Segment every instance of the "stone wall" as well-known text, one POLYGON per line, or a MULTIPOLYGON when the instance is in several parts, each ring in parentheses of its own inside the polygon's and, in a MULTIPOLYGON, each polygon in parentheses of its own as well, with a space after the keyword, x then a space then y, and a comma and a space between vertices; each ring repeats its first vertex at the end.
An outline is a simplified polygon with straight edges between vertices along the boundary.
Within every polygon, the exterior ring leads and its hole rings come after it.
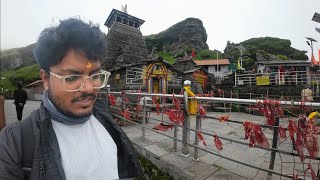
POLYGON ((145 85, 144 87, 143 83, 141 79, 141 84, 126 84, 126 68, 122 68, 122 69, 114 71, 109 78, 108 84, 110 85, 112 91, 132 90, 137 90, 142 89, 140 90, 145 90, 145 85), (119 74, 120 74, 120 78, 118 79, 116 79, 116 75, 119 74))
POLYGON ((176 60, 177 62, 173 64, 174 68, 178 70, 183 72, 189 70, 196 68, 196 64, 192 61, 194 60, 183 60, 179 61, 179 59, 176 60))
POLYGON ((103 63, 104 68, 108 70, 109 69, 114 68, 123 64, 131 64, 139 62, 147 57, 148 52, 146 48, 146 43, 142 34, 140 30, 123 24, 118 23, 114 23, 110 29, 106 37, 107 49, 105 61, 103 63))

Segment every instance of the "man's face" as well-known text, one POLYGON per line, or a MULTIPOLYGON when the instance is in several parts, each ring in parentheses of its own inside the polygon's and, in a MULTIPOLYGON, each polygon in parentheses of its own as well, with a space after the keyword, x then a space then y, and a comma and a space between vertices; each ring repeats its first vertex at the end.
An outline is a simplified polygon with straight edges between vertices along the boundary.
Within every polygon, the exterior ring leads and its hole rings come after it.
MULTIPOLYGON (((79 91, 73 92, 67 92, 64 87, 63 80, 60 79, 52 75, 49 76, 44 70, 39 71, 44 84, 45 89, 48 90, 49 98, 60 111, 69 116, 74 117, 79 117, 86 116, 91 114, 97 96, 99 92, 99 89, 94 89, 90 80, 91 79, 87 79, 83 86, 79 91)), ((101 70, 101 66, 99 61, 94 62, 90 62, 85 56, 72 50, 70 50, 62 60, 60 64, 57 65, 50 68, 50 71, 61 76, 76 74, 85 75, 89 76, 100 71, 101 70)))

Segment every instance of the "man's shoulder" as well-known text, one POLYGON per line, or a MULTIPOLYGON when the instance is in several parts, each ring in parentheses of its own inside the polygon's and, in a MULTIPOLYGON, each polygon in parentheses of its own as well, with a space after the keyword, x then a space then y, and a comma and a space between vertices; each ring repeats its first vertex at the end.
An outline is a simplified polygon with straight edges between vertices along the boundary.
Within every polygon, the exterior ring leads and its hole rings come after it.
POLYGON ((19 121, 15 121, 15 122, 10 123, 6 125, 7 126, 3 129, 7 129, 6 128, 9 129, 15 129, 20 128, 20 122, 19 121))
POLYGON ((21 125, 19 121, 15 121, 15 122, 10 123, 5 126, 0 132, 0 141, 2 142, 6 142, 6 140, 4 140, 10 137, 19 136, 21 133, 21 125))

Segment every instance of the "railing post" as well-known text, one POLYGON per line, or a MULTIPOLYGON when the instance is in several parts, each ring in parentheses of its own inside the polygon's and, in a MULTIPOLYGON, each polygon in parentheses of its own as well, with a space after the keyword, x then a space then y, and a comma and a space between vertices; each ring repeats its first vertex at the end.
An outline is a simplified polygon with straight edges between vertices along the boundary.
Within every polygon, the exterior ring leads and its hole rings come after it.
POLYGON ((235 88, 237 85, 237 73, 235 71, 235 88))
MULTIPOLYGON (((222 91, 222 97, 225 98, 225 93, 226 92, 222 91)), ((223 105, 224 103, 224 113, 226 108, 226 103, 224 101, 223 105)))
POLYGON ((110 85, 106 85, 107 89, 107 95, 111 94, 110 93, 110 85))
MULTIPOLYGON (((121 97, 121 101, 122 105, 121 103, 122 110, 123 112, 126 108, 126 105, 124 95, 121 97)), ((127 122, 123 119, 120 120, 124 123, 125 123, 127 122)))
POLYGON ((282 85, 281 78, 280 70, 278 68, 278 79, 279 85, 282 85))
POLYGON ((186 157, 190 155, 189 152, 189 144, 188 146, 189 138, 189 127, 190 122, 189 120, 188 103, 188 95, 187 91, 184 91, 184 95, 183 100, 184 105, 183 109, 184 115, 183 134, 182 139, 182 155, 186 157))
POLYGON ((310 85, 311 85, 311 78, 310 71, 307 71, 307 84, 310 85))
MULTIPOLYGON (((232 105, 234 104, 230 103, 229 112, 232 112, 232 105)), ((231 90, 230 94, 230 98, 233 98, 233 91, 231 90)))
POLYGON ((178 127, 176 123, 174 123, 174 137, 175 139, 173 141, 173 150, 176 151, 177 151, 177 141, 178 143, 177 138, 177 132, 178 128, 177 130, 178 127))
MULTIPOLYGON (((250 103, 249 108, 249 114, 251 114, 251 107, 252 107, 250 103)), ((252 95, 250 90, 249 97, 250 95, 250 101, 252 99, 252 95)))
POLYGON ((162 116, 161 119, 162 117, 161 122, 163 122, 164 118, 164 116, 163 118, 164 114, 163 107, 165 106, 162 106, 161 111, 162 116))
MULTIPOLYGON (((279 123, 279 117, 276 117, 275 120, 275 126, 273 128, 274 130, 273 135, 272 148, 275 149, 277 148, 278 139, 279 123)), ((276 151, 274 150, 272 150, 270 159, 269 168, 271 170, 273 170, 274 166, 275 159, 276 153, 276 151)), ((267 180, 271 180, 272 176, 272 173, 269 172, 268 175, 267 180)))
POLYGON ((142 126, 143 124, 142 129, 142 137, 145 137, 145 129, 144 125, 145 127, 146 113, 146 99, 147 98, 143 97, 144 98, 143 101, 143 110, 142 115, 143 113, 142 118, 142 126))
MULTIPOLYGON (((199 161, 198 156, 198 147, 196 147, 197 146, 199 145, 199 140, 196 132, 195 133, 195 143, 193 144, 197 145, 194 148, 194 155, 193 160, 195 161, 199 161)), ((200 115, 196 115, 196 131, 197 131, 201 130, 200 129, 201 118, 200 115)))
MULTIPOLYGON (((239 103, 234 106, 237 108, 238 108, 238 112, 240 112, 240 108, 239 103)), ((239 99, 239 91, 237 91, 237 95, 236 93, 237 96, 237 99, 239 99)), ((235 110, 236 112, 236 109, 235 110)))

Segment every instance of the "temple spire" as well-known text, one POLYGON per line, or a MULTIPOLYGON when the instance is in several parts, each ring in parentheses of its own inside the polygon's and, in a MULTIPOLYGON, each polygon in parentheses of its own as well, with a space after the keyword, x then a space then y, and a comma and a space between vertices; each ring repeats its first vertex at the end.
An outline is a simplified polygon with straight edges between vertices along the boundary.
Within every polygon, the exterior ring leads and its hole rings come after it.
POLYGON ((124 5, 126 6, 121 5, 121 11, 127 14, 128 14, 127 9, 127 4, 124 5))

